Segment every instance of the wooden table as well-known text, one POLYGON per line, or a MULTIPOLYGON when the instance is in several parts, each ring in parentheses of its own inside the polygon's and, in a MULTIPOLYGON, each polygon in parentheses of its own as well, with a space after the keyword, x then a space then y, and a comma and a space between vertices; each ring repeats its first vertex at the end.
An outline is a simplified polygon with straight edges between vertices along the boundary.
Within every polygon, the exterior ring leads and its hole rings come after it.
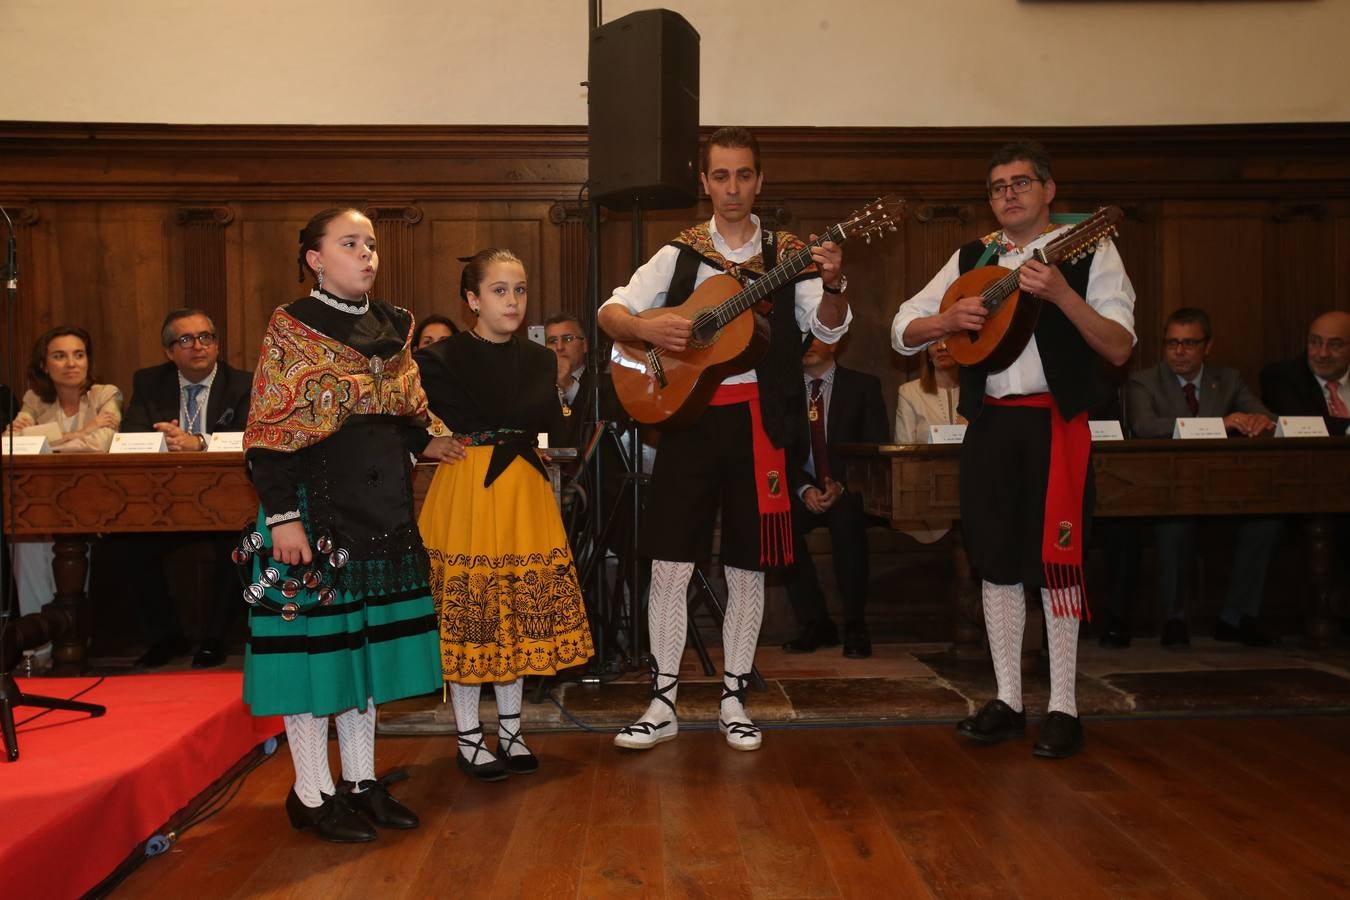
MULTIPOLYGON (((57 590, 52 605, 68 614, 75 625, 57 639, 53 656, 63 672, 83 668, 86 633, 79 625, 89 562, 87 548, 90 536, 110 533, 201 532, 237 532, 257 515, 258 499, 245 471, 242 453, 106 454, 62 454, 4 457, 0 461, 4 498, 5 533, 11 537, 52 537, 55 541, 53 565, 57 590), (13 497, 8 486, 11 464, 13 472, 13 497)), ((414 497, 418 509, 435 474, 435 463, 419 463, 414 470, 414 497)), ((555 464, 574 467, 577 454, 575 448, 554 448, 550 452, 555 464)))
MULTIPOLYGON (((1331 614, 1331 585, 1334 537, 1330 515, 1350 513, 1350 438, 1330 437, 1301 439, 1139 440, 1094 443, 1092 455, 1096 488, 1095 517, 1278 515, 1309 515, 1308 561, 1314 593, 1307 625, 1309 642, 1320 647, 1335 637, 1335 623, 1331 614)), ((844 445, 851 486, 861 492, 866 512, 888 519, 895 528, 913 527, 918 520, 959 519, 959 445, 867 445, 844 445)), ((971 575, 958 528, 954 530, 957 552, 957 648, 968 650, 982 639, 983 627, 978 585, 971 575)))
POLYGON ((59 670, 81 669, 84 663, 86 630, 79 626, 88 566, 87 541, 94 535, 112 533, 197 532, 236 532, 257 513, 257 497, 245 472, 242 453, 73 454, 3 457, 5 532, 12 537, 54 537, 56 593, 51 605, 67 613, 76 625, 60 635, 53 651, 59 670), (12 496, 9 481, 11 465, 13 478, 12 496))

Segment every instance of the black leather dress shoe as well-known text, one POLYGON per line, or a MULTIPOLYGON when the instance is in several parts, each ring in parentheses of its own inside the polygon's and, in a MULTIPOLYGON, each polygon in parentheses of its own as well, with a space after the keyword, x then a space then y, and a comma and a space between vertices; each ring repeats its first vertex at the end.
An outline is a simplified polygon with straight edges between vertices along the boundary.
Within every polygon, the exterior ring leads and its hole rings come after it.
POLYGON ((831 647, 839 645, 839 637, 835 624, 828 623, 808 626, 796 637, 784 642, 783 649, 789 653, 810 653, 822 647, 831 647))
POLYGON ((1099 643, 1100 647, 1121 649, 1130 647, 1132 636, 1128 627, 1123 622, 1113 619, 1099 637, 1099 643))
POLYGON ((872 647, 868 630, 865 625, 846 625, 843 643, 843 656, 853 659, 869 658, 872 654, 872 647))
POLYGON ((227 657, 223 640, 204 640, 192 660, 192 668, 197 669, 210 668, 223 665, 227 657))
POLYGON ((189 646, 181 634, 169 637, 153 642, 142 655, 136 660, 134 665, 138 669, 150 669, 162 667, 176 657, 188 652, 189 646))
POLYGON ((1185 622, 1180 619, 1169 619, 1164 625, 1160 640, 1162 647, 1184 647, 1190 645, 1189 631, 1185 622))
POLYGON ((298 830, 310 829, 322 840, 340 843, 372 842, 376 837, 375 829, 358 813, 351 807, 344 796, 321 794, 323 804, 317 808, 306 807, 292 788, 286 800, 286 810, 292 827, 298 830))
POLYGON ((1274 636, 1266 629, 1259 619, 1252 617, 1243 617, 1238 626, 1232 626, 1220 618, 1216 623, 1214 636, 1216 640, 1228 642, 1238 642, 1251 647, 1270 647, 1276 643, 1274 636))
POLYGON ((415 829, 421 824, 418 816, 392 796, 383 780, 370 780, 353 783, 345 780, 338 784, 339 796, 345 796, 349 805, 371 823, 382 828, 397 829, 415 829))
POLYGON ((1075 755, 1083 749, 1084 735, 1080 718, 1053 710, 1046 717, 1039 737, 1033 748, 1033 754, 1038 757, 1060 759, 1075 755))
POLYGON ((993 744, 1012 739, 1019 739, 1025 736, 1026 720, 1025 711, 1019 712, 1015 711, 1006 703, 996 698, 987 702, 977 714, 958 723, 957 730, 959 734, 980 743, 993 744))

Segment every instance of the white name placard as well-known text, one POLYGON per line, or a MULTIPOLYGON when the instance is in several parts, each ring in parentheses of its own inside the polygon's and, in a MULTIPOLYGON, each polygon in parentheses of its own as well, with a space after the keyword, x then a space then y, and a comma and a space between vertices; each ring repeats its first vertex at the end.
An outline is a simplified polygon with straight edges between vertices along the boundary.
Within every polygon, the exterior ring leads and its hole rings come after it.
POLYGON ((1194 418, 1177 418, 1172 437, 1184 439, 1212 438, 1227 438, 1227 433, 1221 417, 1196 417, 1194 418))
POLYGON ((967 424, 942 424, 940 425, 930 425, 929 444, 962 444, 967 428, 967 424))
POLYGON ((166 436, 160 432, 136 433, 120 433, 114 436, 109 452, 114 454, 123 453, 156 453, 167 452, 166 436))
POLYGON ((549 445, 547 432, 541 432, 537 434, 537 444, 539 449, 548 449, 549 445))
POLYGON ((207 452, 242 452, 243 432, 216 432, 208 437, 207 452))
MULTIPOLYGON (((50 453, 51 451, 46 435, 40 434, 38 435, 16 435, 12 437, 12 449, 13 455, 36 455, 50 453)), ((11 436, 5 435, 0 438, 0 452, 7 455, 11 453, 11 436)))
POLYGON ((1091 438, 1094 442, 1099 441, 1123 441, 1124 437, 1120 422, 1116 420, 1090 420, 1089 425, 1091 433, 1091 438))
POLYGON ((1329 436, 1325 421, 1321 416, 1280 416, 1277 420, 1277 425, 1274 437, 1325 437, 1329 436))

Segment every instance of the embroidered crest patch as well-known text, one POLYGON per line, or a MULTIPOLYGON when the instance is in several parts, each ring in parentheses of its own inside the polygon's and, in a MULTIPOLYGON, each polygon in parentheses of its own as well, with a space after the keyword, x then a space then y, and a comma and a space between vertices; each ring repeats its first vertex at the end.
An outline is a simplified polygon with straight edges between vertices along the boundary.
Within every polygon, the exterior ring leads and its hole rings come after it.
POLYGON ((1058 529, 1057 546, 1062 550, 1067 550, 1071 548, 1072 544, 1072 538, 1073 526, 1070 521, 1065 520, 1058 523, 1058 529))

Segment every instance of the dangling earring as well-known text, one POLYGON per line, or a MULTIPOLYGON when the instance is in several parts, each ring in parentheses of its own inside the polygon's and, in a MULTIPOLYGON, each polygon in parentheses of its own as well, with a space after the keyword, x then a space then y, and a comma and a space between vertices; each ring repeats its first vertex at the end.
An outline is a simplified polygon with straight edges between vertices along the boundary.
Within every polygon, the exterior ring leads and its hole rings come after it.
POLYGON ((321 263, 316 270, 316 285, 319 290, 322 290, 324 273, 324 267, 321 263))

